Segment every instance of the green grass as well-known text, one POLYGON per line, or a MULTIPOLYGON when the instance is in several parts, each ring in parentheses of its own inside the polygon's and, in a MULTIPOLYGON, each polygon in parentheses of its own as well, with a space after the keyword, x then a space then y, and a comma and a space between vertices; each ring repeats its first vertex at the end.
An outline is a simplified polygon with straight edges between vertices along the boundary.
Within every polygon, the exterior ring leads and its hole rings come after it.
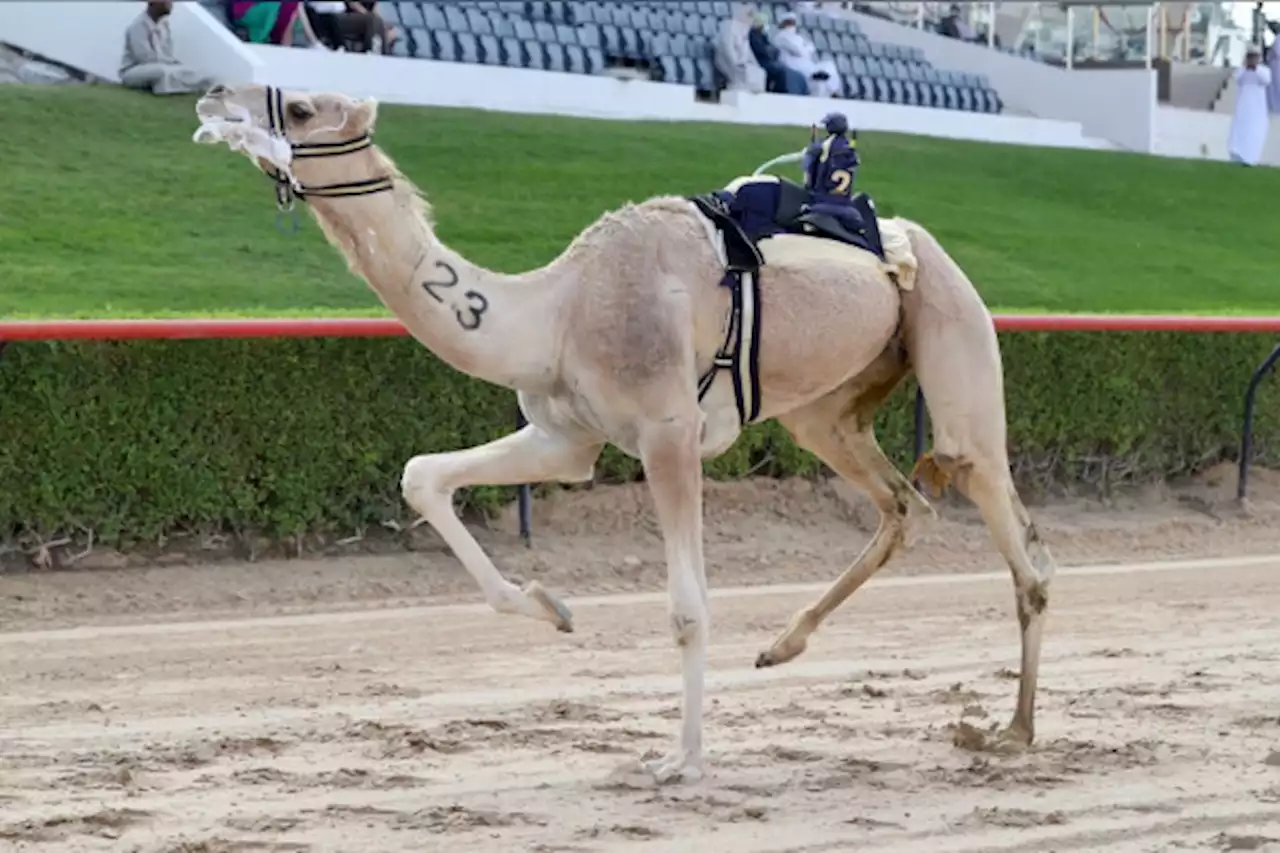
MULTIPOLYGON (((192 98, 160 99, 111 88, 0 86, 0 147, 5 203, 0 206, 0 317, 81 317, 186 315, 383 314, 375 295, 351 275, 308 218, 295 238, 276 232, 271 184, 238 154, 188 141, 195 127, 192 98)), ((907 215, 930 228, 965 268, 995 311, 1038 311, 1280 313, 1271 250, 1276 235, 1265 201, 1280 194, 1280 171, 1122 154, 981 144, 868 132, 859 139, 864 161, 859 185, 874 196, 882 213, 907 215)), ((376 139, 434 202, 441 238, 479 263, 509 272, 547 263, 581 229, 608 208, 661 193, 689 194, 717 187, 778 153, 799 148, 807 134, 803 130, 696 124, 614 122, 385 106, 376 139)))

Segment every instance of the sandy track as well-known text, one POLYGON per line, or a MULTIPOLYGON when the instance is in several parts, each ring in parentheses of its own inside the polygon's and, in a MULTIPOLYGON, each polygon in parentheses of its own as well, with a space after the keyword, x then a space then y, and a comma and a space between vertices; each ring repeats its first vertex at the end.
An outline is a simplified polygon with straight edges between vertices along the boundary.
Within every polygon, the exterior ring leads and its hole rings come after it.
POLYGON ((200 621, 102 625, 0 634, 0 849, 151 851, 683 851, 1121 851, 1265 849, 1280 827, 1280 740, 1280 556, 1064 570, 1057 585, 1043 674, 1039 745, 1026 756, 1006 758, 970 753, 951 744, 954 723, 1002 723, 1012 708, 1017 642, 1007 575, 1000 573, 883 578, 853 598, 792 665, 762 672, 750 668, 756 652, 814 590, 803 585, 721 590, 714 595, 708 727, 710 778, 693 787, 631 789, 604 784, 613 767, 666 744, 677 728, 677 667, 660 594, 609 595, 572 599, 579 631, 570 636, 469 603, 200 621))

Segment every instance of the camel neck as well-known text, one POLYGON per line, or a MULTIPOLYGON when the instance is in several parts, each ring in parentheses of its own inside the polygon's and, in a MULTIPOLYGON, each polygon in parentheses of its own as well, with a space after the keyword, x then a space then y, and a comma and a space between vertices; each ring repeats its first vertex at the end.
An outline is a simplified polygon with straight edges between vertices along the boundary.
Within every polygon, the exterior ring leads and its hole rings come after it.
MULTIPOLYGON (((346 257, 351 270, 362 277, 415 338, 453 368, 482 380, 517 390, 544 391, 552 374, 555 341, 554 324, 545 319, 554 306, 549 305, 547 289, 527 276, 502 275, 474 265, 439 241, 419 208, 415 191, 406 181, 398 181, 395 190, 370 195, 335 198, 312 197, 307 201, 326 236, 346 257)), ((310 175, 297 175, 304 185, 322 184, 334 178, 333 174, 313 182, 310 175)))

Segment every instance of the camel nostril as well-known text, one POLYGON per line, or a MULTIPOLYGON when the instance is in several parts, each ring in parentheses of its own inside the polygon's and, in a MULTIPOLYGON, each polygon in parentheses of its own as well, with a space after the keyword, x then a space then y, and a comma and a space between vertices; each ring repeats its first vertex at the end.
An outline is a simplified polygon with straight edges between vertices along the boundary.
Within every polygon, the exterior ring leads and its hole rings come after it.
POLYGON ((227 87, 221 84, 215 84, 207 91, 206 96, 211 97, 216 97, 224 95, 228 92, 227 87))

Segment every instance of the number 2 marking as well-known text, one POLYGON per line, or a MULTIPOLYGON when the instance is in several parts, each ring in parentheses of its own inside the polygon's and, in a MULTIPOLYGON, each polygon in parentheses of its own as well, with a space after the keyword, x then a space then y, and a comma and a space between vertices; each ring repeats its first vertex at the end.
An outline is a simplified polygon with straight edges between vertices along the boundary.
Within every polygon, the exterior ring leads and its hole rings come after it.
POLYGON ((849 171, 841 169, 833 172, 831 178, 836 182, 836 186, 834 190, 834 194, 844 194, 849 190, 852 180, 852 176, 849 171))
POLYGON ((437 288, 452 288, 457 284, 459 277, 455 270, 449 265, 441 261, 437 261, 434 266, 443 269, 450 278, 446 281, 423 281, 421 285, 425 292, 439 303, 443 303, 444 299, 434 290, 437 288))
MULTIPOLYGON (((458 323, 463 329, 470 331, 480 327, 483 314, 488 310, 489 304, 487 298, 480 292, 473 290, 467 290, 464 295, 466 303, 463 307, 452 306, 458 323)), ((444 271, 445 278, 441 280, 424 280, 421 285, 424 291, 436 301, 442 304, 446 301, 436 290, 454 288, 459 280, 459 275, 453 267, 443 261, 436 261, 434 266, 444 271)))

